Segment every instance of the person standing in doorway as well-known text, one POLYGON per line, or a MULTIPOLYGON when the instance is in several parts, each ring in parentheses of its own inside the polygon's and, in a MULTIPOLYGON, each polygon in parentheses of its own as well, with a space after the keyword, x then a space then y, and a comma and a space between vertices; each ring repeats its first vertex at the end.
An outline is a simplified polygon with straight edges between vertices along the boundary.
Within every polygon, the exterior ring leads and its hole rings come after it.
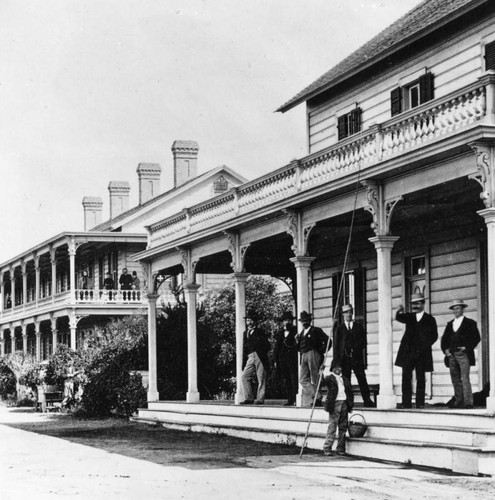
POLYGON ((270 344, 264 332, 256 326, 257 318, 253 312, 248 312, 245 318, 246 322, 246 330, 244 333, 244 353, 245 359, 244 368, 241 377, 242 386, 245 400, 239 404, 255 404, 260 405, 264 404, 267 375, 269 368, 269 363, 268 352, 270 348, 270 344), (254 397, 253 382, 256 378, 258 386, 256 398, 254 397))
POLYGON ((452 305, 449 308, 453 311, 454 319, 448 322, 441 340, 441 348, 447 358, 448 363, 455 396, 454 408, 464 408, 469 409, 473 408, 473 397, 470 379, 470 367, 475 365, 475 357, 474 350, 480 340, 480 334, 476 322, 473 320, 464 316, 464 309, 468 306, 461 300, 454 300, 452 305))
POLYGON ((332 342, 321 328, 312 325, 312 315, 305 311, 301 311, 299 319, 302 326, 302 330, 298 335, 298 348, 301 355, 300 360, 300 381, 303 391, 303 406, 311 406, 314 400, 315 406, 322 406, 322 398, 321 391, 317 389, 320 371, 328 341, 329 341, 328 349, 332 346, 332 342))
POLYGON ((282 326, 275 334, 274 356, 275 368, 279 371, 285 385, 287 400, 284 406, 293 406, 296 401, 296 397, 298 390, 298 363, 297 359, 298 351, 296 338, 297 332, 297 328, 293 325, 294 317, 292 312, 285 312, 281 318, 282 326))
POLYGON ((398 309, 395 319, 407 326, 401 341, 395 364, 402 368, 402 403, 397 407, 402 408, 412 408, 412 376, 414 370, 416 374, 416 408, 424 408, 425 400, 426 372, 433 372, 432 346, 438 338, 437 322, 431 315, 424 311, 425 301, 424 295, 420 293, 412 294, 410 302, 412 313, 405 313, 402 304, 398 309))
POLYGON ((365 372, 367 365, 367 337, 366 332, 362 325, 353 319, 353 307, 349 304, 345 304, 342 308, 343 317, 344 321, 339 325, 335 331, 334 341, 334 358, 341 368, 343 376, 350 381, 352 370, 357 379, 365 407, 376 407, 375 403, 370 399, 370 392, 365 372))

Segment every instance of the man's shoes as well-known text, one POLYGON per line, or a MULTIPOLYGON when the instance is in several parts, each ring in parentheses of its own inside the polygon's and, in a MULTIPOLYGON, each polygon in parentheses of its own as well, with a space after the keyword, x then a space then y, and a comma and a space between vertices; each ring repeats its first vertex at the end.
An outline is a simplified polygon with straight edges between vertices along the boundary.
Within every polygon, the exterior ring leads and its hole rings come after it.
POLYGON ((323 405, 321 397, 320 399, 316 399, 314 406, 317 407, 322 407, 323 405))
POLYGON ((336 454, 340 456, 344 456, 346 454, 345 451, 337 451, 336 454))
POLYGON ((413 405, 400 403, 397 405, 397 409, 411 409, 413 405))
POLYGON ((473 405, 467 405, 466 404, 465 409, 473 409, 473 405))
POLYGON ((295 402, 291 401, 288 401, 284 403, 283 406, 294 406, 295 402))
POLYGON ((331 450, 324 450, 323 452, 325 456, 334 456, 334 452, 331 450))
POLYGON ((374 403, 374 402, 370 400, 371 401, 367 401, 364 403, 364 407, 369 408, 376 408, 376 403, 374 403))
POLYGON ((419 409, 424 409, 425 405, 423 404, 416 404, 416 408, 419 409))
POLYGON ((253 404, 254 402, 254 400, 246 400, 242 402, 239 404, 244 405, 253 404))
POLYGON ((263 405, 264 403, 264 401, 256 400, 254 402, 255 405, 263 405))

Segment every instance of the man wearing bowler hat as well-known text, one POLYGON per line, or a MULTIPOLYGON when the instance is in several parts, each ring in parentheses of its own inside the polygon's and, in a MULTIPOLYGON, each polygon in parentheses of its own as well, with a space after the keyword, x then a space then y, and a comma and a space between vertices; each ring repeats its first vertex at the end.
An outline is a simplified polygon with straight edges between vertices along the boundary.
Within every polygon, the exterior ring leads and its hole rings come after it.
MULTIPOLYGON (((303 391, 303 398, 302 402, 303 406, 311 406, 314 397, 315 399, 315 406, 322 406, 322 396, 320 391, 316 391, 318 383, 320 367, 323 361, 325 352, 327 345, 328 337, 321 328, 311 325, 312 315, 303 310, 300 314, 299 321, 302 326, 302 330, 298 335, 298 348, 301 355, 300 360, 301 364, 300 369, 300 381, 303 391)), ((331 347, 331 339, 328 346, 331 347)))
POLYGON ((256 326, 257 317, 254 312, 250 311, 246 314, 246 330, 244 333, 244 368, 241 377, 242 386, 245 400, 239 404, 256 404, 260 405, 264 404, 266 385, 267 373, 269 369, 269 363, 268 352, 270 348, 270 344, 264 332, 256 326), (255 377, 258 384, 257 393, 255 399, 252 384, 255 377))
POLYGON ((448 322, 441 340, 441 348, 447 357, 451 378, 454 388, 455 397, 454 408, 465 408, 469 409, 473 408, 473 398, 470 380, 470 366, 475 366, 475 358, 474 349, 480 341, 480 334, 476 322, 473 320, 464 316, 464 309, 468 306, 461 300, 456 299, 449 308, 453 311, 454 319, 448 322))
POLYGON ((414 370, 416 374, 416 408, 424 408, 425 402, 425 394, 426 372, 433 372, 432 346, 438 338, 437 321, 429 314, 424 311, 425 299, 422 293, 414 293, 410 300, 412 313, 405 313, 402 304, 396 314, 396 320, 406 325, 406 329, 401 341, 395 364, 402 368, 402 403, 398 408, 412 408, 412 376, 414 370))
POLYGON ((275 367, 279 372, 285 385, 287 400, 284 406, 293 406, 296 401, 296 397, 298 390, 298 364, 297 360, 298 350, 296 338, 297 333, 297 329, 293 324, 294 317, 292 312, 285 312, 282 316, 281 321, 282 325, 276 333, 275 336, 274 357, 275 367))
POLYGON ((335 331, 334 342, 334 349, 333 353, 335 362, 341 367, 343 376, 350 381, 353 370, 358 383, 365 407, 374 407, 376 406, 370 397, 370 392, 365 372, 367 365, 366 353, 367 345, 367 336, 364 327, 353 319, 353 307, 349 304, 345 304, 342 308, 342 312, 344 321, 339 325, 335 331))

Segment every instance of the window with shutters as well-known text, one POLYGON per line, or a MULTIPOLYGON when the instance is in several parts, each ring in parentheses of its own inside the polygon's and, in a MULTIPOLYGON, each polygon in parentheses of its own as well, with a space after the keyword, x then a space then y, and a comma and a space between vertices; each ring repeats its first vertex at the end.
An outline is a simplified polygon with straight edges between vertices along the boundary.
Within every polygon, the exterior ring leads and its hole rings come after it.
POLYGON ((484 55, 485 63, 485 70, 495 70, 495 41, 485 45, 484 55))
POLYGON ((337 120, 338 132, 338 140, 341 140, 360 131, 361 129, 361 108, 356 108, 350 112, 343 115, 339 116, 337 120))
POLYGON ((406 85, 393 89, 391 93, 391 114, 394 116, 402 112, 416 107, 433 99, 434 97, 434 79, 432 73, 425 73, 416 80, 406 85))

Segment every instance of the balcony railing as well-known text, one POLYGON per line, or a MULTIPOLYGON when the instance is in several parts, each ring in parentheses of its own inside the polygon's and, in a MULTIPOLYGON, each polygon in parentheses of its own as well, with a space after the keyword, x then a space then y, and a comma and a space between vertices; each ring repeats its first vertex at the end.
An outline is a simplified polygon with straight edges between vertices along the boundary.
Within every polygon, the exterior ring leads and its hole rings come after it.
POLYGON ((493 99, 494 92, 494 79, 492 75, 488 80, 479 81, 449 95, 429 102, 403 113, 380 125, 376 125, 337 144, 323 151, 295 161, 279 170, 260 179, 246 184, 212 200, 197 205, 150 227, 149 247, 154 247, 170 239, 176 239, 197 231, 264 207, 268 207, 277 201, 293 196, 302 191, 334 181, 349 174, 403 154, 409 150, 424 146, 445 136, 452 135, 465 128, 480 122, 487 116, 487 94, 493 99))
POLYGON ((76 303, 83 304, 142 304, 146 297, 146 292, 139 290, 109 290, 87 289, 77 289, 73 291, 73 297, 76 303))

